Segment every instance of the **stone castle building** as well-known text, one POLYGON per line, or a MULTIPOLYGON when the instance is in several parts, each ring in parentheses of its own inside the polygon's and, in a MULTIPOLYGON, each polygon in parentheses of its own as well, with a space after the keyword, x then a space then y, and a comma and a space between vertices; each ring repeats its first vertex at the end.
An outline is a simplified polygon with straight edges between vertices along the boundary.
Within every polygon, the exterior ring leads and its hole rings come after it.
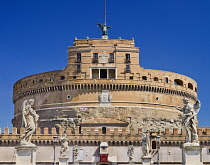
POLYGON ((149 129, 155 127, 159 129, 170 128, 180 128, 180 112, 174 107, 183 105, 182 98, 186 97, 192 102, 197 101, 197 84, 193 79, 179 74, 165 71, 145 69, 139 65, 140 57, 139 55, 140 51, 138 47, 135 47, 134 39, 130 40, 114 39, 88 39, 80 40, 75 38, 74 42, 72 47, 68 47, 68 65, 62 70, 52 71, 29 76, 17 81, 14 86, 14 93, 13 100, 15 107, 13 123, 15 127, 20 128, 21 124, 21 115, 19 110, 23 101, 32 98, 36 100, 34 108, 40 116, 39 127, 46 127, 50 128, 54 126, 64 119, 76 118, 78 116, 82 119, 80 127, 122 127, 134 129, 141 128, 149 129))
MULTIPOLYGON (((197 99, 197 83, 192 79, 183 75, 166 71, 148 69, 144 69, 140 64, 140 49, 136 47, 134 39, 129 40, 117 39, 108 39, 105 33, 101 39, 74 39, 73 46, 68 47, 68 59, 66 67, 62 70, 51 71, 37 74, 26 77, 19 80, 14 84, 13 102, 15 106, 14 110, 13 129, 4 128, 0 136, 0 164, 6 165, 15 164, 16 159, 15 154, 15 148, 19 143, 20 135, 25 131, 22 127, 22 117, 20 109, 24 100, 34 99, 35 101, 33 108, 40 117, 38 127, 31 141, 37 145, 37 165, 48 165, 54 161, 58 162, 60 146, 60 142, 55 143, 54 137, 58 137, 66 131, 69 141, 69 164, 74 164, 73 151, 76 144, 80 150, 78 160, 79 164, 88 165, 100 164, 107 165, 122 165, 130 163, 127 154, 129 145, 134 145, 133 158, 134 164, 142 164, 141 158, 142 154, 141 145, 141 132, 148 130, 150 137, 150 150, 153 162, 157 163, 157 154, 158 150, 156 136, 160 135, 160 163, 166 165, 173 164, 175 165, 182 164, 182 152, 181 145, 185 140, 185 136, 181 128, 181 112, 175 107, 183 107, 182 99, 187 98, 191 103, 195 103, 197 99), (102 149, 106 149, 106 161, 102 160, 101 154, 104 150, 102 149)), ((210 128, 199 127, 198 131, 200 143, 202 147, 202 161, 206 164, 210 164, 210 128)))

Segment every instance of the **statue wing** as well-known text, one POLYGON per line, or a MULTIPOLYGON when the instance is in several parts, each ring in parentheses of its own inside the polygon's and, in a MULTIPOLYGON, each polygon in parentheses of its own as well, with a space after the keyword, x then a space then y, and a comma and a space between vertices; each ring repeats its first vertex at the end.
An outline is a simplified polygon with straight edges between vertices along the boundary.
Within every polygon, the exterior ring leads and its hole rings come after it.
POLYGON ((201 105, 201 104, 199 100, 198 99, 194 105, 194 111, 197 115, 200 109, 201 105))

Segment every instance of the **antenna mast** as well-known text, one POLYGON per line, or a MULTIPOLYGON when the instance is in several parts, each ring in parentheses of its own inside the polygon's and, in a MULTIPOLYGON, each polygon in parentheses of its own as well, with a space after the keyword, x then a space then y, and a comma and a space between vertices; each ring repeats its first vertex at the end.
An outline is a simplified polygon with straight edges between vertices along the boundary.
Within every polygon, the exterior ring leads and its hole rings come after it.
POLYGON ((105 23, 104 23, 106 26, 106 0, 104 0, 104 15, 105 23))
POLYGON ((104 0, 104 22, 105 20, 104 24, 98 23, 97 23, 101 29, 102 33, 102 39, 108 39, 108 28, 112 28, 111 27, 106 25, 106 0, 104 0))

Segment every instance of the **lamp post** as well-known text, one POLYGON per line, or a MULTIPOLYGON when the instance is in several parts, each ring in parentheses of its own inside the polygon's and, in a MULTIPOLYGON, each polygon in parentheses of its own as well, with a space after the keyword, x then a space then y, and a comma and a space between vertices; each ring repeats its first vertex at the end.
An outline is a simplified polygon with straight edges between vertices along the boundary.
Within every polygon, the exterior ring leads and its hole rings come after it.
POLYGON ((157 156, 157 165, 160 165, 159 155, 160 143, 160 136, 156 136, 157 148, 158 151, 157 156))
POLYGON ((55 154, 55 149, 58 136, 57 138, 57 136, 53 136, 53 140, 54 138, 53 142, 54 146, 53 145, 54 152, 54 156, 53 165, 56 165, 55 154))

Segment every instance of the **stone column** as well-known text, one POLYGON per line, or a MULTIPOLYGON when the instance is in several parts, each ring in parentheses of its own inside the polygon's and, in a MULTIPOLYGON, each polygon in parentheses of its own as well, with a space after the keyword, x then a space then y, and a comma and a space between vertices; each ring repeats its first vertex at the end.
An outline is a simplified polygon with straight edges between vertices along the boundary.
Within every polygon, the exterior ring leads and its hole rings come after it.
POLYGON ((142 165, 151 165, 151 161, 152 157, 150 155, 148 156, 142 156, 142 165))
POLYGON ((35 146, 19 146, 15 148, 16 150, 16 165, 36 165, 36 153, 37 147, 35 146))
POLYGON ((202 150, 201 146, 197 143, 184 143, 182 150, 182 165, 203 165, 202 160, 202 156, 201 152, 202 150))
POLYGON ((68 159, 70 158, 66 157, 60 157, 59 160, 59 165, 68 165, 68 159))

